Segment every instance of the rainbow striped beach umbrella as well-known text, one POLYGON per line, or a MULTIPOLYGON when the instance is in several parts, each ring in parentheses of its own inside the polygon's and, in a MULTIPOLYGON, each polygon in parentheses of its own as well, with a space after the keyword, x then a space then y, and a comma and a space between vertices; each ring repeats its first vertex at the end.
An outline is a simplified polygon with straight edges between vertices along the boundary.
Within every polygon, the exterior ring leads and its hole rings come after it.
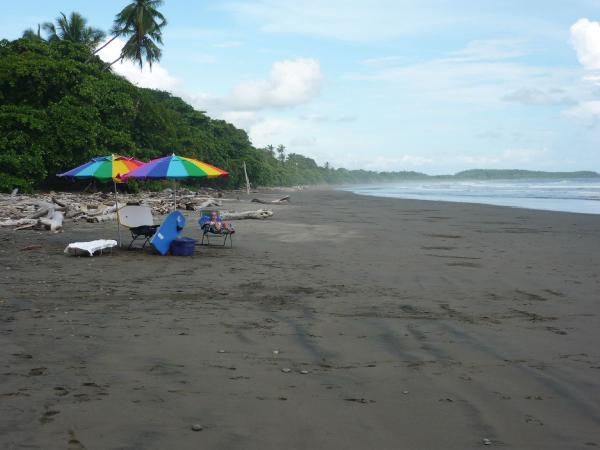
MULTIPOLYGON (((228 177, 228 173, 211 165, 195 159, 180 156, 174 154, 153 160, 145 164, 130 172, 124 177, 125 181, 131 178, 139 179, 168 180, 177 180, 189 178, 206 178, 211 179, 228 177)), ((174 204, 176 209, 176 186, 174 182, 174 204)))
POLYGON ((192 177, 195 178, 207 178, 211 179, 216 178, 227 177, 228 173, 211 165, 195 159, 180 156, 173 154, 172 155, 152 160, 127 174, 126 179, 132 178, 141 179, 183 179, 192 177))
POLYGON ((123 182, 123 177, 133 170, 143 165, 144 163, 133 158, 116 155, 111 155, 94 158, 90 161, 67 172, 57 175, 63 177, 77 179, 96 179, 100 181, 107 181, 111 180, 115 183, 119 183, 123 182))
POLYGON ((121 244, 121 236, 119 224, 117 190, 116 184, 124 182, 124 177, 131 171, 143 165, 145 163, 130 157, 126 157, 112 154, 107 156, 97 157, 88 162, 69 171, 56 176, 74 179, 96 179, 103 182, 112 180, 114 186, 115 204, 115 208, 117 215, 117 225, 119 240, 119 247, 121 244))

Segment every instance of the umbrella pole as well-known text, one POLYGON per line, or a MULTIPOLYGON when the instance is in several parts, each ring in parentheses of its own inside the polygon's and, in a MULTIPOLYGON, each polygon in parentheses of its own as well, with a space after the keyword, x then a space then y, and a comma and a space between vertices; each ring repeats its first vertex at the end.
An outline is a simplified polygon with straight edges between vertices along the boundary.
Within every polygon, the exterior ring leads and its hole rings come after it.
POLYGON ((177 208, 177 202, 176 204, 177 198, 177 191, 176 180, 173 180, 173 184, 174 200, 174 207, 173 211, 175 211, 177 208))
POLYGON ((120 227, 119 212, 118 204, 117 189, 116 183, 113 179, 114 190, 115 202, 115 206, 118 235, 118 244, 120 248, 122 244, 120 227))

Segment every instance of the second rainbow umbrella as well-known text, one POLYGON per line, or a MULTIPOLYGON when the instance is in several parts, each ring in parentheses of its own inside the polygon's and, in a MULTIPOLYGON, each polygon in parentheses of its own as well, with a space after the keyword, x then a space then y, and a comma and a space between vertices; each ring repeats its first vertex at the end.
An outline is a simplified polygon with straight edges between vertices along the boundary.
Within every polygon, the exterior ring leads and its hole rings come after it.
MULTIPOLYGON (((153 160, 145 164, 130 172, 123 177, 125 181, 129 179, 173 180, 177 180, 191 178, 206 178, 211 179, 228 177, 228 172, 198 160, 172 154, 172 155, 153 160)), ((174 209, 176 209, 176 185, 174 185, 174 209)))

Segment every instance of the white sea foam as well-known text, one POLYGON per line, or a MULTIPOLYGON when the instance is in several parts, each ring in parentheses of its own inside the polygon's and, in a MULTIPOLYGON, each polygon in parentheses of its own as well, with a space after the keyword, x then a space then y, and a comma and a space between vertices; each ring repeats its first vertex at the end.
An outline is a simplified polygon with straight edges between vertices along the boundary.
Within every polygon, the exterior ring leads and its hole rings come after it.
POLYGON ((596 214, 600 214, 600 185, 597 179, 571 179, 567 180, 529 180, 453 181, 444 180, 436 181, 417 181, 389 184, 356 186, 346 189, 359 194, 386 197, 427 200, 477 203, 536 209, 596 214))

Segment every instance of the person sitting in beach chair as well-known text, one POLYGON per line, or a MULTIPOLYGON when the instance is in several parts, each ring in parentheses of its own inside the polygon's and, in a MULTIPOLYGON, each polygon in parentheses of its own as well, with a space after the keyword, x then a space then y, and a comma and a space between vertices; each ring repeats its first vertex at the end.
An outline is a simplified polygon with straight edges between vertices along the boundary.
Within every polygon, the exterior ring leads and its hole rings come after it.
POLYGON ((201 245, 210 245, 210 237, 219 237, 223 239, 222 246, 225 246, 229 237, 230 249, 232 246, 232 236, 235 232, 235 231, 232 225, 222 220, 217 211, 203 211, 200 216, 199 223, 201 229, 203 233, 202 238, 201 245), (206 238, 206 244, 204 243, 206 238))

